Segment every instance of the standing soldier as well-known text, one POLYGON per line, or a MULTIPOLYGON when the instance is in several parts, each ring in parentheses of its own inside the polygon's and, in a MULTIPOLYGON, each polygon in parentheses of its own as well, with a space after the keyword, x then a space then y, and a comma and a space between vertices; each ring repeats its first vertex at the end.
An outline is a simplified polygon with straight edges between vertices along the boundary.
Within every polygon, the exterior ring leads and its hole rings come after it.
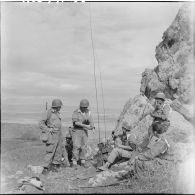
POLYGON ((77 163, 80 159, 81 161, 81 165, 87 168, 88 166, 86 163, 86 161, 85 156, 88 137, 88 130, 92 130, 95 129, 91 113, 92 112, 88 109, 89 105, 89 101, 86 99, 82 99, 80 102, 80 107, 74 111, 72 116, 73 126, 72 134, 73 148, 73 157, 72 159, 73 167, 77 168, 77 163))
POLYGON ((62 140, 61 121, 61 117, 59 112, 61 108, 62 104, 63 105, 61 100, 59 99, 54 99, 52 102, 52 106, 45 114, 39 123, 39 126, 42 131, 41 139, 46 145, 46 154, 44 159, 44 163, 43 167, 44 167, 42 174, 46 174, 51 170, 55 172, 57 172, 59 167, 60 167, 62 154, 62 146, 63 138, 62 140))

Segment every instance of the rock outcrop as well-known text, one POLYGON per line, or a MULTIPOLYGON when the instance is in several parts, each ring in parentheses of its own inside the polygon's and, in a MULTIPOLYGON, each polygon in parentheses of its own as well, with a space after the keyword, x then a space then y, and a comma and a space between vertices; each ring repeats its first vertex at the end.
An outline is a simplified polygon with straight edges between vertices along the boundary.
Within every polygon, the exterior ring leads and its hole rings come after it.
POLYGON ((154 69, 150 69, 146 68, 142 74, 142 78, 141 83, 140 92, 150 99, 152 99, 159 91, 163 91, 168 99, 173 100, 172 108, 177 111, 181 113, 187 120, 192 120, 192 117, 182 105, 192 103, 193 99, 193 87, 194 73, 193 69, 194 63, 194 31, 193 33, 194 25, 194 21, 192 16, 193 12, 192 13, 193 4, 187 3, 182 6, 172 23, 164 33, 162 38, 162 42, 159 43, 156 48, 156 57, 158 64, 154 69))
MULTIPOLYGON (((137 96, 133 99, 129 99, 125 105, 123 110, 120 115, 118 121, 116 128, 116 132, 120 129, 122 121, 127 121, 133 130, 136 126, 143 117, 144 119, 143 112, 144 107, 148 101, 147 106, 151 107, 154 96, 160 91, 164 92, 168 100, 169 98, 170 105, 174 111, 179 112, 187 120, 191 122, 193 121, 193 113, 188 110, 185 105, 189 105, 193 106, 192 102, 193 98, 193 74, 194 52, 193 48, 194 42, 193 37, 194 34, 193 29, 195 29, 194 21, 192 16, 193 12, 192 13, 193 8, 192 3, 185 3, 180 9, 173 22, 164 33, 162 38, 163 40, 157 45, 156 50, 156 57, 158 64, 154 69, 150 69, 146 68, 142 75, 140 91, 143 96, 137 96)), ((145 109, 148 111, 148 108, 145 109)))
POLYGON ((193 139, 194 129, 192 121, 193 121, 193 112, 190 113, 186 106, 187 104, 193 106, 192 102, 193 96, 193 65, 194 61, 193 54, 193 35, 192 28, 194 24, 191 15, 192 14, 191 3, 185 3, 180 9, 176 17, 173 22, 164 33, 162 42, 156 47, 156 57, 158 64, 153 70, 148 68, 142 73, 142 77, 140 90, 141 94, 130 100, 125 104, 124 108, 119 117, 115 132, 121 131, 121 126, 124 121, 132 128, 131 133, 136 134, 136 142, 139 143, 143 140, 143 138, 152 122, 152 118, 149 114, 153 109, 154 96, 160 91, 164 92, 166 96, 166 100, 172 109, 169 116, 171 124, 166 134, 167 139, 171 146, 169 152, 180 159, 184 159, 187 154, 193 151, 193 139))
POLYGON ((193 80, 193 72, 194 58, 193 47, 194 43, 193 36, 193 21, 191 17, 192 13, 191 4, 189 3, 181 7, 181 8, 172 24, 168 28, 164 33, 162 39, 164 40, 157 45, 155 58, 156 57, 158 64, 154 69, 146 69, 142 74, 142 84, 140 89, 148 98, 152 98, 159 91, 163 91, 166 95, 166 97, 173 100, 178 99, 182 103, 188 103, 192 100, 193 94, 192 88, 193 80))
MULTIPOLYGON (((190 112, 190 106, 193 110, 193 74, 194 76, 193 67, 194 63, 193 38, 194 32, 192 31, 194 23, 192 15, 192 3, 185 3, 180 9, 176 17, 172 23, 164 33, 161 41, 156 48, 156 57, 158 64, 154 69, 150 69, 146 68, 142 75, 140 90, 141 94, 132 99, 129 99, 125 105, 118 119, 115 131, 117 133, 121 131, 121 125, 125 120, 131 128, 131 134, 135 135, 134 141, 138 144, 142 142, 144 137, 148 132, 148 128, 152 123, 152 118, 149 114, 153 109, 154 97, 159 91, 164 92, 166 96, 166 100, 172 109, 169 114, 170 126, 167 132, 164 134, 170 146, 167 155, 172 158, 167 161, 166 156, 161 163, 167 170, 167 162, 169 162, 172 167, 166 172, 171 172, 171 176, 180 180, 176 182, 179 190, 182 192, 181 187, 183 190, 187 182, 187 188, 191 188, 191 181, 189 176, 194 174, 194 169, 190 171, 186 171, 185 164, 190 162, 191 157, 194 152, 194 139, 193 112, 190 112), (175 171, 174 167, 178 168, 178 171, 175 171), (179 162, 179 166, 174 166, 179 162)), ((151 161, 151 167, 153 168, 155 163, 151 161)), ((158 168, 156 169, 159 170, 163 167, 158 168)))

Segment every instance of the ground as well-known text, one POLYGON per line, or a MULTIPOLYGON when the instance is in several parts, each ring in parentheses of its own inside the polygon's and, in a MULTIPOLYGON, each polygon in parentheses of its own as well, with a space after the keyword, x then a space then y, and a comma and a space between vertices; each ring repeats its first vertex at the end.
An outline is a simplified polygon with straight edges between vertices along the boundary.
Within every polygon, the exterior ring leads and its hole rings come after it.
MULTIPOLYGON (((82 185, 86 185, 89 179, 85 179, 81 180, 75 178, 79 175, 84 175, 84 176, 96 174, 96 170, 93 166, 89 169, 85 169, 80 167, 77 171, 72 168, 61 168, 59 174, 52 173, 47 176, 40 175, 41 181, 43 182, 45 189, 43 192, 38 190, 33 192, 34 193, 96 193, 180 193, 182 189, 178 189, 175 183, 177 170, 177 166, 171 161, 167 161, 161 165, 159 161, 156 161, 152 167, 145 174, 142 178, 132 178, 127 182, 119 185, 103 187, 87 188, 79 188, 78 186, 82 185), (74 178, 76 180, 71 180, 74 178)), ((4 193, 11 191, 18 186, 17 180, 26 176, 32 176, 32 172, 27 169, 28 164, 35 165, 40 165, 43 159, 44 151, 45 151, 44 144, 39 140, 38 127, 30 125, 8 124, 2 124, 1 136, 1 192, 4 193), (19 170, 24 173, 16 177, 11 178, 10 176, 15 174, 19 170)), ((94 139, 90 143, 91 147, 95 146, 94 139)), ((114 171, 118 169, 114 167, 112 168, 114 171)))

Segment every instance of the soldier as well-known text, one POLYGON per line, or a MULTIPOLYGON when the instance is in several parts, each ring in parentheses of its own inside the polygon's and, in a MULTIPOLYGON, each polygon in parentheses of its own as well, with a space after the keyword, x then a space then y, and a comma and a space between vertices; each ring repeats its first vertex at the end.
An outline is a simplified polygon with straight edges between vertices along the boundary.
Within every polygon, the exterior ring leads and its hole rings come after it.
POLYGON ((127 139, 127 131, 130 131, 130 128, 126 122, 123 122, 122 127, 122 134, 120 134, 116 136, 114 136, 115 143, 115 147, 111 152, 108 158, 106 163, 102 166, 98 168, 101 172, 102 171, 109 169, 111 164, 113 164, 116 159, 119 158, 128 158, 128 160, 131 156, 132 152, 134 149, 127 139))
POLYGON ((164 93, 159 92, 155 97, 155 110, 150 114, 153 118, 153 120, 152 124, 149 128, 148 130, 148 134, 145 138, 141 145, 140 144, 140 148, 146 148, 154 134, 158 131, 162 131, 162 133, 166 132, 169 126, 170 126, 170 122, 168 119, 168 117, 170 109, 169 105, 165 104, 165 97, 164 93))
POLYGON ((65 164, 65 165, 69 167, 70 166, 70 162, 72 162, 72 157, 73 145, 72 138, 72 134, 71 130, 72 132, 72 127, 69 127, 69 131, 66 133, 65 142, 63 146, 63 160, 65 164))
POLYGON ((168 119, 169 110, 169 106, 164 104, 165 100, 165 96, 163 93, 159 93, 155 96, 156 104, 155 109, 151 114, 151 115, 154 119, 154 120, 148 131, 148 135, 147 136, 139 146, 139 151, 134 157, 129 160, 130 170, 135 172, 139 174, 139 167, 144 167, 143 164, 145 162, 153 160, 153 159, 167 151, 169 147, 169 145, 164 135, 170 125, 170 121, 168 119), (152 145, 148 148, 149 143, 152 145), (142 164, 142 166, 139 165, 142 164))
POLYGON ((62 106, 63 105, 61 100, 59 99, 54 99, 52 102, 52 106, 45 114, 39 123, 39 126, 42 131, 42 141, 45 143, 46 147, 46 154, 44 159, 44 163, 43 167, 44 167, 42 174, 46 174, 51 170, 55 172, 57 172, 59 167, 60 167, 62 154, 62 144, 63 138, 62 140, 61 123, 61 117, 60 112, 59 112, 62 106))
POLYGON ((89 166, 86 164, 85 153, 85 149, 87 144, 88 136, 88 130, 92 130, 95 129, 91 112, 88 108, 89 106, 89 101, 86 99, 82 99, 80 102, 80 107, 74 111, 72 116, 73 126, 72 134, 73 146, 73 159, 72 157, 73 167, 75 167, 76 169, 78 161, 81 160, 81 165, 86 168, 89 166))

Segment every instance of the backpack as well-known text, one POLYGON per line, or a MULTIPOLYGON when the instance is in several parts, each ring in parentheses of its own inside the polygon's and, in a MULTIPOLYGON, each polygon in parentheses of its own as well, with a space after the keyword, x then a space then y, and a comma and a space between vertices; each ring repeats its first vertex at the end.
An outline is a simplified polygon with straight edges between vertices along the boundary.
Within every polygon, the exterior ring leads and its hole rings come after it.
MULTIPOLYGON (((40 140, 45 143, 49 140, 50 133, 48 132, 44 132, 42 131, 40 136, 40 140)), ((47 124, 47 123, 48 118, 49 120, 51 116, 51 114, 52 113, 47 111, 47 119, 45 122, 46 126, 47 124)))

